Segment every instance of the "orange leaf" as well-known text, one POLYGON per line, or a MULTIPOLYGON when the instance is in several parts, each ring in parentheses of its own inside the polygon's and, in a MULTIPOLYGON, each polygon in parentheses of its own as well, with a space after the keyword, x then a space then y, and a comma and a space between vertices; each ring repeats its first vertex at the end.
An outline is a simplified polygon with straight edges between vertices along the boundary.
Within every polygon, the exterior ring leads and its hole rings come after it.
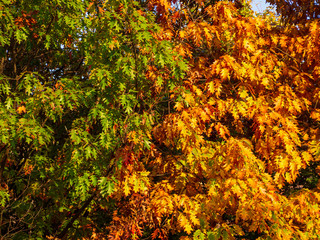
POLYGON ((17 108, 18 115, 19 114, 26 113, 26 109, 25 106, 21 106, 17 108))

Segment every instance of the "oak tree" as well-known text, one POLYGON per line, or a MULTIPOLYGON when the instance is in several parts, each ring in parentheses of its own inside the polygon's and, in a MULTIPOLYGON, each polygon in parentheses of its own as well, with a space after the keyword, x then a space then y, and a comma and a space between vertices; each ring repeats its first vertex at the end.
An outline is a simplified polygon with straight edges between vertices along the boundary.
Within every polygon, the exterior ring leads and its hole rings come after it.
POLYGON ((161 0, 137 1, 121 0, 25 1, 5 0, 0 3, 1 56, 0 69, 0 202, 1 206, 0 233, 3 238, 22 239, 214 239, 315 239, 320 236, 319 201, 319 99, 320 58, 318 3, 306 5, 302 2, 272 1, 281 15, 271 14, 255 15, 248 2, 200 0, 161 0), (290 9, 299 9, 301 13, 294 15, 290 9))

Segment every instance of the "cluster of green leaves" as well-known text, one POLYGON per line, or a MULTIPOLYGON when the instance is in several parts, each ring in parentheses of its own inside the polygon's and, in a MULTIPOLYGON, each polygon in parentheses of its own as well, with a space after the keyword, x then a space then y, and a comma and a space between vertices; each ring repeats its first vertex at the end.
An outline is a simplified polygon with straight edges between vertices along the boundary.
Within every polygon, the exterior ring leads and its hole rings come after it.
MULTIPOLYGON (((112 194, 123 179, 122 168, 131 163, 133 155, 138 154, 151 147, 151 130, 164 108, 158 105, 183 75, 187 67, 173 50, 172 43, 158 37, 161 28, 156 25, 154 13, 144 11, 137 1, 21 1, 7 0, 0 3, 1 44, 0 93, 0 166, 0 198, 1 208, 0 235, 6 238, 21 239, 41 239, 51 236, 63 238, 91 235, 94 227, 84 230, 80 227, 95 221, 101 216, 95 212, 101 208, 111 207, 107 212, 112 212, 113 203, 105 199, 112 194), (147 78, 146 69, 156 73, 156 78, 147 78), (82 216, 86 210, 90 217, 82 216)), ((103 225, 105 220, 97 223, 103 225)))

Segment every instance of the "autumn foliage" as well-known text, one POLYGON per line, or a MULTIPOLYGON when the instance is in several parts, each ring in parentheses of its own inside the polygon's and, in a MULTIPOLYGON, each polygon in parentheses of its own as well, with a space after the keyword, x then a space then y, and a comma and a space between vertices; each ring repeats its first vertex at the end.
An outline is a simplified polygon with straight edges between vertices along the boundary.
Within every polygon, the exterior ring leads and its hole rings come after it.
POLYGON ((320 132, 319 128, 320 114, 320 40, 319 3, 315 1, 307 4, 303 1, 270 0, 278 12, 268 11, 263 14, 255 14, 250 8, 250 3, 244 1, 170 0, 130 1, 96 0, 92 1, 74 0, 19 2, 7 0, 1 3, 0 62, 0 235, 5 239, 265 239, 318 239, 320 235, 320 132))

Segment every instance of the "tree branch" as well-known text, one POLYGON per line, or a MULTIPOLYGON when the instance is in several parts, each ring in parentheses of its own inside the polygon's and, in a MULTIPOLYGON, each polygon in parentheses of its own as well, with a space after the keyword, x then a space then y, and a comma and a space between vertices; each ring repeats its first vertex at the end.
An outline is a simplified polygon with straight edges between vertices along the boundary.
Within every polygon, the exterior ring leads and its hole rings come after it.
POLYGON ((91 196, 91 197, 87 199, 81 208, 77 210, 69 222, 66 226, 61 232, 61 233, 57 235, 58 238, 64 240, 66 239, 68 230, 72 227, 73 223, 75 222, 88 206, 94 198, 95 197, 97 192, 95 191, 91 196))

